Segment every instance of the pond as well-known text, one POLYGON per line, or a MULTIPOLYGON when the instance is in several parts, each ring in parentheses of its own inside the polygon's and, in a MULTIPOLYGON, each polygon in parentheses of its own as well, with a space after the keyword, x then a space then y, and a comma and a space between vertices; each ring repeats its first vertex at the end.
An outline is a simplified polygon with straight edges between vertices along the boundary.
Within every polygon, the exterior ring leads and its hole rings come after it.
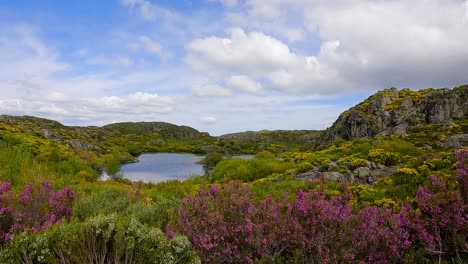
MULTIPOLYGON (((146 153, 140 155, 136 163, 125 164, 120 168, 124 178, 134 181, 154 182, 154 183, 171 180, 183 180, 194 175, 205 175, 205 170, 203 165, 198 162, 204 159, 204 155, 200 155, 185 153, 146 153)), ((239 158, 251 158, 253 155, 240 155, 232 157, 239 158)), ((104 172, 101 178, 104 180, 108 179, 108 175, 104 172)))

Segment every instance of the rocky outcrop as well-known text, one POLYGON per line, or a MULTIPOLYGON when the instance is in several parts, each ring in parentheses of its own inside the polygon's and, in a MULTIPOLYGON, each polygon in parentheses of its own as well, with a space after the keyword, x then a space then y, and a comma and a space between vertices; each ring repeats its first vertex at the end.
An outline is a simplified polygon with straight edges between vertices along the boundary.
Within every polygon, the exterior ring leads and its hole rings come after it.
POLYGON ((386 89, 375 94, 356 106, 341 114, 331 127, 322 133, 315 146, 317 146, 329 143, 336 139, 341 138, 349 140, 357 138, 370 138, 382 135, 399 134, 404 136, 414 127, 430 124, 442 124, 458 118, 466 118, 468 115, 468 85, 449 89, 427 89, 419 91, 414 91, 407 89, 399 90, 395 88, 386 89))
POLYGON ((349 183, 364 183, 371 184, 375 182, 379 179, 390 175, 397 169, 401 166, 390 166, 386 167, 384 166, 380 166, 373 169, 368 167, 357 167, 354 171, 350 172, 342 173, 334 171, 321 172, 318 167, 314 167, 312 170, 294 175, 295 178, 306 180, 312 179, 317 180, 321 179, 323 173, 327 181, 333 181, 349 183))
POLYGON ((449 147, 453 147, 457 149, 463 148, 464 146, 468 146, 468 134, 460 134, 458 135, 454 135, 448 136, 446 141, 443 144, 443 146, 449 147))
POLYGON ((99 149, 98 147, 88 142, 87 142, 80 140, 74 139, 70 139, 68 143, 70 147, 71 147, 76 150, 86 150, 84 151, 95 149, 99 149))

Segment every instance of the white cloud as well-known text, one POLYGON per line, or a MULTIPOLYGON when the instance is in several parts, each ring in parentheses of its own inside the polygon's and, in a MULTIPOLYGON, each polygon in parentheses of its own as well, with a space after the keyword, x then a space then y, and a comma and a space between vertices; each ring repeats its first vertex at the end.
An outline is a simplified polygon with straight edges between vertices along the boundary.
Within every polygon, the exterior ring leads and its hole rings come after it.
POLYGON ((201 86, 197 86, 192 88, 192 94, 197 97, 226 97, 231 95, 231 94, 230 90, 225 88, 218 85, 203 85, 201 86))
POLYGON ((209 125, 215 124, 217 121, 217 119, 216 118, 211 116, 206 116, 208 117, 203 117, 199 120, 203 123, 209 125))
POLYGON ((169 21, 173 21, 178 19, 179 17, 176 13, 169 10, 161 7, 147 0, 121 0, 121 5, 128 7, 131 11, 136 13, 141 16, 142 19, 149 21, 154 21, 160 19, 169 21))
POLYGON ((276 39, 259 32, 246 33, 241 29, 236 28, 231 31, 231 38, 210 37, 201 39, 196 39, 187 45, 188 55, 187 60, 193 67, 201 69, 216 70, 220 69, 236 72, 249 72, 253 74, 263 74, 272 70, 278 67, 291 66, 298 63, 298 59, 296 55, 289 50, 288 46, 276 39))
POLYGON ((174 108, 174 101, 172 98, 165 96, 160 96, 157 94, 153 94, 142 92, 136 92, 125 97, 113 96, 108 96, 96 99, 92 99, 86 98, 81 100, 81 104, 92 108, 99 107, 103 110, 102 112, 106 113, 106 111, 116 112, 128 114, 139 114, 148 112, 157 113, 164 113, 171 112, 174 108))
POLYGON ((157 11, 158 11, 155 5, 153 5, 150 1, 142 0, 121 0, 121 2, 124 6, 128 6, 132 9, 136 9, 142 17, 143 19, 148 20, 155 20, 157 17, 157 11))
MULTIPOLYGON (((314 57, 322 69, 327 68, 329 72, 321 77, 317 83, 315 78, 308 78, 309 71, 284 71, 294 80, 303 80, 309 82, 309 86, 328 85, 321 83, 323 79, 336 85, 347 84, 346 87, 357 87, 361 89, 374 89, 391 86, 407 86, 415 88, 421 88, 429 86, 449 86, 468 82, 468 78, 463 70, 468 66, 468 44, 467 1, 455 1, 422 0, 408 1, 403 0, 387 1, 367 1, 361 0, 349 1, 339 0, 321 1, 299 0, 273 0, 268 2, 252 0, 247 0, 244 6, 244 11, 231 14, 235 23, 243 23, 243 27, 266 30, 277 36, 286 36, 287 28, 298 27, 307 35, 298 38, 298 41, 314 38, 320 40, 320 52, 306 57, 314 57), (280 23, 274 27, 268 27, 268 23, 280 23), (339 46, 333 47, 329 43, 339 43, 339 46)), ((276 82, 294 86, 298 85, 297 81, 291 82, 276 82)))
POLYGON ((47 95, 46 98, 48 101, 55 102, 62 102, 68 99, 67 98, 63 93, 54 91, 47 95))
POLYGON ((134 64, 133 60, 127 57, 121 56, 109 57, 101 55, 96 55, 98 56, 93 56, 86 59, 86 63, 93 65, 97 65, 116 66, 121 66, 128 67, 133 65, 134 64))
POLYGON ((259 32, 246 33, 240 29, 234 29, 231 34, 231 38, 211 37, 192 41, 188 46, 188 62, 196 69, 209 74, 217 73, 217 81, 226 82, 228 86, 248 92, 258 93, 263 89, 262 85, 252 79, 262 78, 270 82, 268 88, 291 92, 335 92, 338 88, 337 84, 343 84, 344 82, 333 67, 329 66, 327 60, 334 59, 339 42, 328 42, 323 45, 318 56, 301 56, 291 51, 286 44, 277 39, 259 32), (232 73, 236 74, 233 78, 232 73))
POLYGON ((321 1, 299 0, 283 0, 261 1, 249 0, 242 4, 242 9, 231 12, 228 20, 235 26, 241 25, 245 28, 257 29, 247 33, 241 29, 234 29, 229 37, 213 36, 194 40, 187 47, 188 54, 187 60, 195 69, 210 75, 218 83, 228 83, 231 75, 245 75, 252 79, 261 79, 264 87, 288 92, 317 93, 332 93, 382 89, 391 86, 421 88, 436 86, 448 87, 468 82, 468 75, 464 72, 468 65, 468 25, 466 21, 468 6, 466 1, 446 1, 428 0, 406 1, 347 1, 339 0, 321 1), (300 42, 317 38, 319 48, 298 52, 285 41, 300 42))
POLYGON ((249 93, 257 94, 263 92, 263 88, 261 84, 260 83, 253 80, 247 76, 245 75, 235 75, 237 76, 232 76, 228 79, 227 84, 227 86, 231 87, 231 88, 243 91, 249 93))
POLYGON ((162 58, 165 59, 167 59, 169 57, 168 53, 164 50, 160 43, 152 39, 147 36, 140 36, 139 39, 142 45, 144 50, 149 53, 162 58))

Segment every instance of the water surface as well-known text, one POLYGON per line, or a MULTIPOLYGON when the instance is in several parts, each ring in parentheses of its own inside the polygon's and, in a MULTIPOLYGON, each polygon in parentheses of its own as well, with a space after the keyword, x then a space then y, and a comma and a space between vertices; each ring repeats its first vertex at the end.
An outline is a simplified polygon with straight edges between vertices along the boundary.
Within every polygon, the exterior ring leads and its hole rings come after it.
POLYGON ((183 180, 194 175, 204 175, 203 165, 195 163, 202 160, 205 156, 186 153, 148 153, 142 154, 137 158, 139 162, 135 163, 126 164, 122 166, 121 170, 125 178, 133 181, 156 182, 171 180, 183 180))
MULTIPOLYGON (((199 155, 187 153, 146 153, 140 155, 136 163, 125 164, 120 168, 124 178, 134 181, 154 182, 153 183, 171 180, 184 180, 193 175, 205 175, 205 170, 203 164, 196 164, 200 161, 204 159, 204 155, 199 155)), ((253 155, 240 155, 238 156, 233 156, 233 158, 251 158, 253 155)), ((101 176, 103 180, 110 178, 105 173, 101 176)))

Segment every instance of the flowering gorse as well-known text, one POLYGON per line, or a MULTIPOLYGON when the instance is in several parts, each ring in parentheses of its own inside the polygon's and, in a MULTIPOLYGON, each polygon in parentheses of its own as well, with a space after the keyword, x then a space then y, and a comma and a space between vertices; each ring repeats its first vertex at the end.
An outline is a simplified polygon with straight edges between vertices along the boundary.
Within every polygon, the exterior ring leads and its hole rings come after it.
POLYGON ((21 191, 16 195, 12 192, 10 183, 5 182, 0 185, 0 244, 8 242, 15 233, 22 231, 36 232, 44 229, 52 224, 61 222, 63 218, 70 219, 72 212, 72 205, 75 198, 75 194, 69 186, 57 191, 52 190, 50 181, 43 181, 41 185, 34 185, 30 183, 21 191))

